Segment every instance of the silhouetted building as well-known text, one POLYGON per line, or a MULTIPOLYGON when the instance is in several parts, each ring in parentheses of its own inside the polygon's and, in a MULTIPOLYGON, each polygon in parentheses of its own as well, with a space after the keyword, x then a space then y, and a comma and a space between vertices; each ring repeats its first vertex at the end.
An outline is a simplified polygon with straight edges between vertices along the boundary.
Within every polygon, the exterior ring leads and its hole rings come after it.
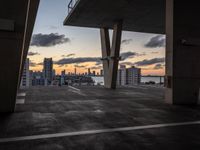
POLYGON ((64 70, 62 71, 61 72, 61 76, 63 76, 63 78, 66 74, 66 71, 64 70))
POLYGON ((96 71, 93 71, 93 76, 96 76, 96 71))
POLYGON ((75 76, 77 73, 77 69, 75 67, 74 72, 75 76))
POLYGON ((100 75, 103 76, 104 75, 103 70, 100 70, 100 75))
POLYGON ((91 75, 91 72, 89 67, 88 70, 88 75, 91 75))
POLYGON ((54 69, 53 68, 52 75, 54 79, 56 75, 56 70, 54 69))
POLYGON ((32 86, 44 86, 45 85, 45 81, 43 72, 37 71, 36 72, 32 72, 31 74, 32 86))
POLYGON ((51 83, 53 79, 53 62, 52 58, 46 58, 44 59, 43 70, 45 81, 46 81, 48 85, 51 84, 51 83))

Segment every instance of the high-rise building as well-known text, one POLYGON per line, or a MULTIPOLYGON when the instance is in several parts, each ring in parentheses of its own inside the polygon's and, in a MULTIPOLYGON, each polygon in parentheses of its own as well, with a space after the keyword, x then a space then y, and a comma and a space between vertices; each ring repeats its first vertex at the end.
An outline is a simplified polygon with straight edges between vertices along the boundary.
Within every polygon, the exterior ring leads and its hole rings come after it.
POLYGON ((103 70, 100 70, 100 76, 103 76, 104 74, 103 70))
POLYGON ((74 73, 76 76, 77 72, 77 69, 75 67, 74 69, 74 73))
POLYGON ((39 86, 43 85, 41 86, 45 85, 45 81, 43 72, 39 71, 36 71, 31 73, 32 75, 31 74, 31 79, 32 83, 31 81, 32 86, 36 86, 41 85, 39 86))
POLYGON ((119 71, 118 69, 117 81, 117 85, 122 85, 120 86, 128 85, 132 85, 139 84, 141 81, 141 69, 139 68, 134 67, 134 66, 130 68, 126 68, 126 66, 125 65, 121 65, 119 71))
POLYGON ((51 84, 51 83, 53 79, 53 62, 52 58, 45 58, 44 61, 43 67, 44 79, 45 77, 46 84, 49 84, 47 85, 51 84))
POLYGON ((96 76, 96 71, 93 71, 93 76, 96 76))
POLYGON ((133 66, 132 67, 127 69, 127 84, 130 85, 139 84, 141 81, 141 69, 139 68, 137 68, 133 66))
POLYGON ((118 70, 117 83, 118 85, 122 85, 122 86, 127 84, 127 70, 125 65, 120 65, 120 69, 118 70))
POLYGON ((54 68, 52 72, 53 80, 55 78, 56 74, 56 70, 54 68))
POLYGON ((27 57, 25 64, 24 63, 24 68, 21 79, 21 83, 20 86, 23 87, 29 87, 30 83, 30 79, 29 66, 29 60, 27 57))
POLYGON ((66 73, 66 71, 64 70, 62 71, 61 72, 61 76, 65 77, 66 73))
POLYGON ((88 75, 91 75, 91 72, 89 67, 88 70, 88 75))

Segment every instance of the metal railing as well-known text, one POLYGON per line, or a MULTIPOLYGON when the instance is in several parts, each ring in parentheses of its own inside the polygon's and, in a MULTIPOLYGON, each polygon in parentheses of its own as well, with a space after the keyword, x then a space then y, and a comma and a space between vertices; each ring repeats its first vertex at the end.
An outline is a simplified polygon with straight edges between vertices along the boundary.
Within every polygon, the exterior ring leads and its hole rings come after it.
POLYGON ((69 4, 68 5, 68 14, 71 12, 75 5, 79 0, 70 0, 69 4))

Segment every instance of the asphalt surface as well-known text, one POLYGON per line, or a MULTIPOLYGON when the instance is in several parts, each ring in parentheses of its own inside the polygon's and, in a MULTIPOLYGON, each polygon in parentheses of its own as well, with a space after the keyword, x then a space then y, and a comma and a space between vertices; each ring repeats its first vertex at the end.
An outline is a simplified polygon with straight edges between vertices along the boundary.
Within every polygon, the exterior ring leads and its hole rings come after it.
POLYGON ((88 150, 154 150, 182 149, 200 150, 200 124, 177 125, 164 127, 148 128, 149 125, 163 125, 167 124, 200 121, 200 106, 175 106, 164 103, 164 88, 141 86, 134 87, 125 88, 121 87, 116 90, 111 90, 100 87, 33 87, 22 92, 26 92, 25 99, 25 104, 16 104, 16 112, 13 114, 0 116, 0 150, 88 150), (147 128, 136 130, 131 129, 126 131, 118 130, 120 128, 133 127, 140 127, 147 126, 147 128), (35 136, 38 138, 26 140, 31 138, 35 136), (106 131, 110 132, 99 132, 99 130, 106 131), (117 129, 112 132, 109 131, 113 129, 117 129), (3 140, 9 140, 3 142, 3 140))

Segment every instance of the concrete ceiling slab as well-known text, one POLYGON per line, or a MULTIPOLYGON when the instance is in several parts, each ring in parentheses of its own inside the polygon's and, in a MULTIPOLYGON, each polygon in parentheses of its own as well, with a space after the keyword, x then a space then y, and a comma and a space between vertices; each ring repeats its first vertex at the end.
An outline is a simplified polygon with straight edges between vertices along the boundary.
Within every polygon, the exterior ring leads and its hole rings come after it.
POLYGON ((79 0, 76 4, 72 10, 68 15, 64 22, 64 25, 83 27, 99 28, 104 27, 112 28, 115 21, 119 20, 123 20, 123 30, 128 31, 142 32, 149 33, 161 33, 161 34, 165 33, 165 0, 79 0))

